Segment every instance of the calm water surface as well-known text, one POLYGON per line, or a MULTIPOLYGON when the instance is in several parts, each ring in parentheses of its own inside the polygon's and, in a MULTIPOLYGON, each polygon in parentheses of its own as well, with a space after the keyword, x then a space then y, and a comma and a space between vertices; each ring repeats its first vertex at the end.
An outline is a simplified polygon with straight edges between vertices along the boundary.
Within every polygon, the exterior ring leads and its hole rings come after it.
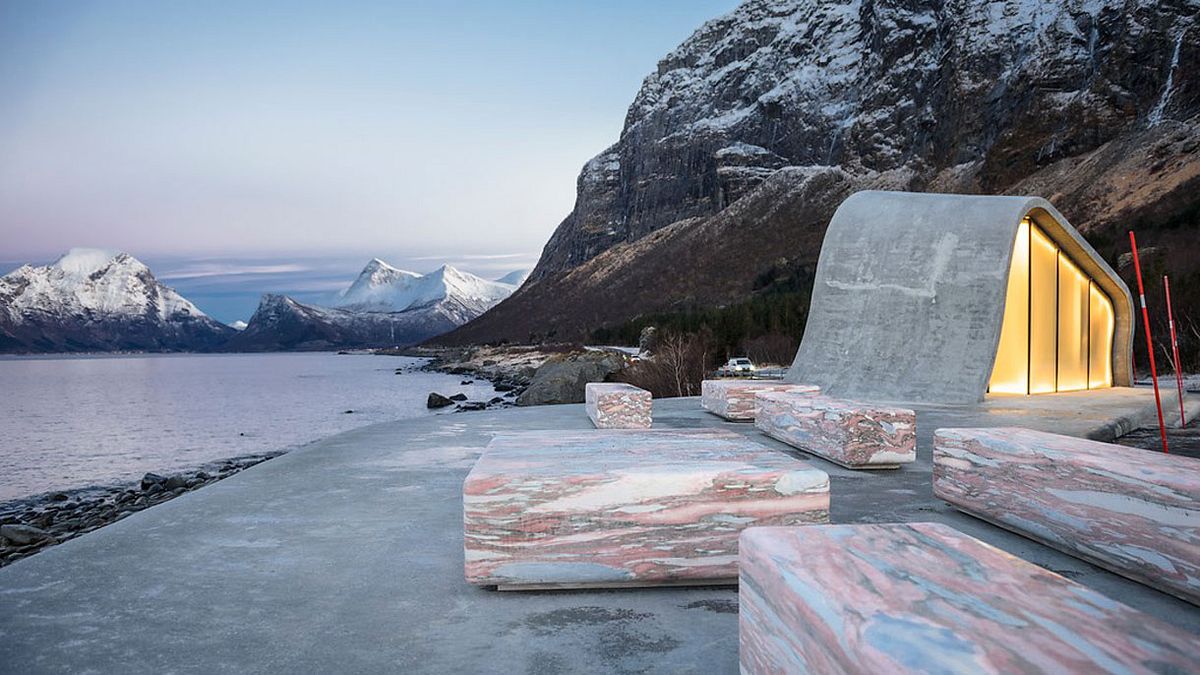
POLYGON ((0 502, 47 491, 136 480, 146 471, 169 472, 228 457, 289 448, 370 423, 435 414, 424 407, 428 392, 465 393, 473 400, 487 400, 497 394, 487 382, 460 386, 461 377, 420 371, 394 375, 395 369, 420 366, 424 360, 402 357, 308 353, 237 355, 147 355, 0 359, 0 394, 4 400, 0 422, 0 502))

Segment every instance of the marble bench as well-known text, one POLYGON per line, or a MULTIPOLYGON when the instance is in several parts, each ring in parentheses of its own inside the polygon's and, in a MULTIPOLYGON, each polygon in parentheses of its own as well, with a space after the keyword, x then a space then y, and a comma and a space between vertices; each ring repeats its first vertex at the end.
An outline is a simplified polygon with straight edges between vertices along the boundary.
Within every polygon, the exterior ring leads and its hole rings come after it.
POLYGON ((805 462, 731 432, 704 430, 673 431, 594 430, 586 432, 542 431, 497 435, 465 479, 464 490, 465 577, 471 583, 503 590, 737 583, 737 536, 743 528, 756 524, 791 525, 828 522, 829 482, 827 474, 805 462))
POLYGON ((960 510, 1127 577, 1200 605, 1200 460, 1020 428, 987 428, 983 429, 938 429, 934 437, 933 493, 960 510))
POLYGON ((1115 601, 1095 591, 938 523, 749 528, 740 535, 739 656, 742 673, 982 673, 1197 672, 1200 667, 1196 636, 1115 601))
POLYGON ((790 384, 778 381, 766 380, 719 379, 702 381, 701 404, 704 409, 726 419, 733 421, 754 421, 757 410, 756 394, 766 392, 774 392, 798 394, 816 394, 820 392, 820 388, 814 385, 790 384))
POLYGON ((650 392, 632 385, 623 383, 587 383, 585 387, 586 410, 595 427, 602 429, 645 429, 651 426, 652 397, 650 392))
POLYGON ((897 468, 902 464, 914 462, 916 457, 916 420, 915 411, 817 395, 767 392, 757 395, 758 411, 755 421, 757 428, 766 434, 796 448, 852 469, 884 469, 897 468))

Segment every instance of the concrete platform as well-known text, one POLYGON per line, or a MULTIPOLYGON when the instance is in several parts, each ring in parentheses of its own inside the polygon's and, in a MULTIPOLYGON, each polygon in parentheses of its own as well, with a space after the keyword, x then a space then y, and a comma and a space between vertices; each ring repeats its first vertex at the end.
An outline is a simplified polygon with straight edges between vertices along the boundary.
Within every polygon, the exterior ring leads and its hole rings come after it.
MULTIPOLYGON (((738 622, 736 589, 682 589, 504 594, 473 587, 463 580, 462 483, 475 459, 496 431, 591 428, 581 404, 447 415, 373 426, 335 436, 128 518, 0 570, 0 665, 26 673, 83 672, 461 672, 484 673, 738 672, 738 622)), ((918 408, 918 461, 886 474, 853 472, 815 458, 809 461, 832 476, 832 523, 940 521, 1200 636, 1200 609, 960 513, 931 495, 931 437, 937 426, 979 426, 994 413, 918 408)), ((664 428, 728 428, 786 452, 790 450, 746 425, 722 422, 692 398, 654 401, 655 424, 664 428)), ((1024 425, 1045 428, 1054 421, 1028 415, 1024 425)))

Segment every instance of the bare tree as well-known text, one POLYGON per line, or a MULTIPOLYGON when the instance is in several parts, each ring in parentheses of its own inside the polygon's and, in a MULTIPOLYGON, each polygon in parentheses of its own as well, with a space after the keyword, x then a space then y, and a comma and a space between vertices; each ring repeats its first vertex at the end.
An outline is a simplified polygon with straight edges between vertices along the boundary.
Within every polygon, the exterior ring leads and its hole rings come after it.
POLYGON ((712 355, 711 340, 705 334, 683 333, 672 333, 658 336, 656 348, 652 356, 641 359, 621 373, 617 379, 648 390, 657 398, 699 395, 701 382, 708 371, 712 355))

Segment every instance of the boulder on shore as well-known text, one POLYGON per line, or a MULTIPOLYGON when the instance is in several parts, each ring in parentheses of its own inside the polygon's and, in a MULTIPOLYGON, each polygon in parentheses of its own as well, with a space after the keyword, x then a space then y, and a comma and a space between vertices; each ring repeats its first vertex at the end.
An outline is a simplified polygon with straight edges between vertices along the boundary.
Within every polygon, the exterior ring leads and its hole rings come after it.
POLYGON ((427 399, 427 408, 432 409, 438 409, 450 406, 454 404, 454 401, 435 392, 431 392, 427 399))
POLYGON ((549 359, 538 368, 529 387, 517 398, 516 405, 523 406, 574 403, 584 402, 586 383, 605 381, 608 376, 621 370, 626 366, 626 355, 607 351, 589 351, 555 356, 549 359))
POLYGON ((23 524, 6 524, 0 526, 0 536, 18 545, 26 545, 43 541, 48 540, 53 538, 51 534, 39 528, 23 524))

